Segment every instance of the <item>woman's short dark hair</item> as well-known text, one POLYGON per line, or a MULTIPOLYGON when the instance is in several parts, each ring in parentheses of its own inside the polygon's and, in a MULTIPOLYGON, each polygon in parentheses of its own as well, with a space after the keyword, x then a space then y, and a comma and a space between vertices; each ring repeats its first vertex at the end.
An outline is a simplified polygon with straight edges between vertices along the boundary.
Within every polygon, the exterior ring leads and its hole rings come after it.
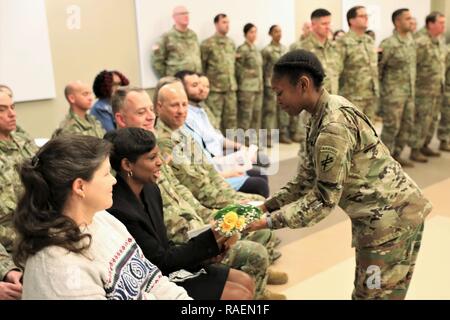
POLYGON ((114 71, 102 70, 96 77, 93 84, 93 89, 94 93, 98 99, 110 99, 112 94, 113 78, 113 74, 117 75, 120 79, 120 86, 125 86, 129 85, 129 81, 123 74, 118 71, 114 71))
POLYGON ((319 89, 322 85, 325 74, 322 65, 316 55, 312 52, 300 49, 291 51, 282 56, 274 66, 274 77, 279 78, 284 76, 288 77, 291 84, 296 85, 301 76, 306 75, 312 79, 315 87, 319 89))
POLYGON ((277 25, 272 25, 269 29, 269 30, 268 34, 271 35, 275 28, 279 26, 277 25))
POLYGON ((18 238, 13 256, 16 265, 23 266, 29 256, 33 255, 48 246, 60 246, 72 252, 79 253, 89 247, 90 242, 80 241, 91 236, 87 234, 82 234, 78 225, 69 217, 63 214, 64 207, 71 193, 73 182, 78 178, 88 181, 92 179, 95 172, 110 154, 111 143, 92 136, 72 135, 64 134, 47 142, 32 159, 28 159, 18 166, 20 178, 24 187, 24 193, 20 199, 13 219, 18 238))
POLYGON ((255 25, 251 23, 247 23, 247 25, 246 23, 243 29, 244 35, 246 35, 251 29, 255 27, 256 29, 256 26, 255 25))
POLYGON ((112 168, 117 172, 121 172, 121 161, 126 158, 132 163, 135 163, 140 156, 153 150, 156 145, 156 138, 152 132, 141 128, 134 128, 130 127, 108 132, 103 138, 112 143, 113 146, 110 153, 110 160, 112 168))

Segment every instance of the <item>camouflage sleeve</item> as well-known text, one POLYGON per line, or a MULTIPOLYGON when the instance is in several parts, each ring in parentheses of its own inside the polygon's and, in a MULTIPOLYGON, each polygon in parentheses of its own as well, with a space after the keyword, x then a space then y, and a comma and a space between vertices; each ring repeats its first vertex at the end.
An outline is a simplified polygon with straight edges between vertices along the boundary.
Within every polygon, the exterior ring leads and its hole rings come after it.
POLYGON ((15 232, 12 226, 0 225, 0 245, 1 245, 7 249, 7 250, 12 251, 15 238, 15 232))
POLYGON ((383 51, 382 52, 382 57, 378 64, 379 78, 380 81, 383 81, 384 71, 386 64, 389 60, 391 57, 391 52, 390 48, 386 43, 385 41, 382 41, 380 45, 380 47, 383 51))
POLYGON ((166 37, 164 34, 159 41, 152 47, 152 50, 151 63, 156 73, 159 78, 164 77, 166 74, 166 58, 167 60, 166 54, 167 56, 166 47, 166 37))
POLYGON ((201 59, 203 72, 207 73, 207 67, 209 56, 210 51, 209 49, 209 45, 206 43, 208 42, 203 42, 200 47, 201 53, 201 59))
POLYGON ((416 59, 418 66, 420 62, 427 61, 428 57, 428 54, 426 46, 425 47, 423 40, 422 42, 420 36, 416 41, 416 59))
POLYGON ((0 281, 3 281, 7 273, 12 270, 17 268, 14 264, 11 257, 7 252, 4 247, 0 244, 0 281))
POLYGON ((287 226, 291 228, 297 228, 311 226, 325 218, 339 202, 343 189, 343 184, 347 176, 350 169, 352 152, 355 143, 355 139, 344 125, 335 123, 329 125, 323 129, 317 139, 314 151, 314 162, 317 164, 314 169, 316 178, 312 187, 306 194, 296 201, 283 207, 272 214, 273 224, 273 228, 279 228, 287 226))
POLYGON ((270 55, 267 49, 266 48, 262 50, 261 49, 261 54, 263 62, 263 66, 266 66, 270 61, 270 55))
POLYGON ((180 183, 175 183, 175 187, 179 195, 187 202, 188 202, 198 215, 202 218, 203 222, 208 223, 213 213, 213 210, 205 207, 194 197, 192 193, 187 187, 180 183))
POLYGON ((283 187, 274 195, 264 203, 269 212, 275 211, 286 205, 291 203, 297 200, 311 190, 314 184, 314 171, 312 163, 305 155, 303 151, 300 161, 301 165, 300 165, 296 176, 283 187))
POLYGON ((341 64, 340 62, 339 67, 338 74, 341 75, 345 66, 346 54, 346 46, 344 42, 340 39, 339 38, 336 42, 336 47, 337 53, 340 58, 341 64))
POLYGON ((239 87, 241 80, 241 76, 244 72, 245 53, 241 46, 239 47, 236 52, 235 67, 235 73, 236 79, 238 83, 238 87, 239 87))
POLYGON ((167 235, 169 240, 175 243, 184 243, 188 241, 187 231, 188 233, 190 226, 188 221, 180 212, 181 208, 174 205, 170 203, 166 204, 163 200, 164 205, 163 210, 164 208, 164 222, 166 227, 167 235))
POLYGON ((450 45, 447 50, 446 63, 445 82, 445 96, 447 100, 448 101, 449 101, 450 95, 450 45))

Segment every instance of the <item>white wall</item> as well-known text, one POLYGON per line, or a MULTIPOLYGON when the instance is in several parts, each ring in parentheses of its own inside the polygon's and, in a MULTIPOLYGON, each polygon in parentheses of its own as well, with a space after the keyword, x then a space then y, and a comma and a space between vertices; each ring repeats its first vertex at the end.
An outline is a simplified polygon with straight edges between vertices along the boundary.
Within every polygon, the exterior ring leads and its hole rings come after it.
POLYGON ((0 0, 0 83, 4 83, 11 87, 14 92, 15 101, 26 101, 46 99, 55 97, 55 86, 47 23, 45 4, 44 0, 0 0))
POLYGON ((363 0, 365 1, 357 0, 342 0, 342 26, 344 30, 348 31, 348 26, 346 18, 346 14, 349 9, 354 6, 359 5, 365 6, 369 15, 369 29, 374 30, 376 35, 376 43, 379 44, 384 39, 392 35, 393 27, 394 29, 391 19, 392 13, 396 10, 402 8, 409 8, 412 14, 417 20, 419 29, 424 26, 425 18, 428 13, 430 13, 430 8, 431 4, 429 0, 412 1, 408 0, 363 0))
POLYGON ((213 17, 219 13, 226 13, 230 20, 230 31, 229 35, 239 46, 244 40, 242 28, 249 21, 258 27, 258 35, 257 46, 262 49, 269 42, 268 29, 273 24, 279 24, 283 30, 283 43, 288 45, 295 40, 295 13, 294 0, 232 0, 222 1, 200 0, 167 0, 159 2, 156 7, 154 1, 148 0, 135 0, 141 75, 141 85, 146 88, 155 87, 157 80, 150 64, 150 55, 152 46, 164 32, 168 31, 173 24, 172 15, 172 9, 178 5, 185 5, 190 13, 190 28, 196 32, 200 41, 212 35, 215 31, 213 17))

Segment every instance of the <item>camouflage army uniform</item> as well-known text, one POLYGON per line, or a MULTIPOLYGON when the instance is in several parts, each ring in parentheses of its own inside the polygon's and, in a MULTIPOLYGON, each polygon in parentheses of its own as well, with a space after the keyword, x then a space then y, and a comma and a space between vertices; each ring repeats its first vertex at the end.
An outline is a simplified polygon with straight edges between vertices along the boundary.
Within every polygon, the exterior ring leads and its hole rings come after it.
POLYGON ((271 43, 262 50, 263 66, 264 93, 263 110, 263 119, 262 128, 269 130, 279 128, 280 132, 280 135, 288 136, 289 117, 287 113, 277 109, 277 98, 275 93, 271 87, 271 81, 273 73, 273 69, 274 65, 282 55, 286 53, 287 48, 281 44, 277 44, 272 41, 271 43))
MULTIPOLYGON (((188 241, 187 231, 194 230, 203 227, 213 218, 214 211, 201 205, 187 188, 179 182, 173 173, 171 167, 164 164, 161 168, 161 177, 158 182, 162 198, 164 210, 164 221, 167 229, 167 233, 169 240, 175 243, 183 243, 188 241)), ((265 230, 261 230, 247 236, 242 240, 238 241, 227 253, 222 262, 229 266, 243 271, 254 277, 256 282, 256 297, 261 296, 264 291, 267 280, 267 269, 272 258, 274 242, 274 233, 260 232, 265 230)))
POLYGON ((237 128, 237 99, 236 95, 237 85, 235 75, 235 65, 236 49, 233 40, 226 36, 216 34, 201 43, 201 54, 203 69, 210 82, 210 93, 206 102, 214 114, 216 118, 220 123, 220 128, 223 134, 226 134, 226 129, 233 129, 237 128))
POLYGON ((182 129, 172 130, 161 121, 159 121, 156 126, 158 135, 158 145, 163 155, 174 156, 170 164, 175 175, 181 184, 185 185, 200 202, 204 206, 211 209, 219 209, 234 203, 251 200, 264 200, 262 196, 241 193, 234 190, 215 169, 206 158, 202 150, 188 133, 184 133, 182 129))
POLYGON ((11 257, 3 246, 3 245, 0 244, 0 281, 3 281, 7 273, 17 268, 14 264, 11 257))
POLYGON ((7 140, 0 141, 0 243, 5 247, 8 252, 12 251, 12 246, 15 235, 12 224, 12 215, 16 208, 18 197, 22 191, 22 186, 18 172, 16 170, 15 165, 21 163, 26 159, 32 157, 38 149, 34 142, 25 131, 19 127, 11 133, 11 140, 7 140))
POLYGON ((105 131, 102 126, 102 125, 96 118, 92 116, 87 114, 85 119, 83 119, 76 114, 71 110, 70 110, 68 114, 53 135, 55 137, 61 134, 76 134, 92 136, 99 138, 103 138, 105 131))
POLYGON ((194 197, 188 188, 180 183, 174 174, 171 167, 165 163, 161 168, 161 176, 158 181, 158 185, 160 189, 164 208, 164 218, 169 238, 176 243, 182 243, 188 240, 187 231, 200 228, 212 219, 213 210, 205 207, 194 197))
POLYGON ((381 42, 380 46, 383 50, 382 58, 379 64, 379 75, 381 90, 381 101, 383 121, 383 126, 381 138, 390 151, 395 157, 399 156, 406 144, 409 144, 414 128, 414 117, 415 107, 414 103, 416 71, 416 54, 415 43, 412 35, 408 33, 405 38, 401 37, 395 30, 394 34, 381 42))
POLYGON ((339 94, 345 97, 360 108, 369 118, 373 122, 377 108, 379 93, 378 70, 377 64, 378 58, 373 40, 370 36, 366 35, 359 36, 351 30, 337 40, 337 47, 342 60, 342 70, 339 81, 339 94))
POLYGON ((187 70, 193 71, 198 73, 202 72, 200 47, 197 36, 194 31, 189 29, 185 32, 181 32, 173 28, 162 36, 158 43, 153 46, 152 57, 151 56, 152 65, 158 77, 170 76, 174 76, 178 71, 187 70))
POLYGON ((413 140, 411 145, 413 149, 419 149, 429 144, 436 130, 442 98, 444 84, 445 70, 446 49, 444 39, 440 38, 436 39, 431 38, 427 31, 418 35, 416 39, 417 57, 417 75, 415 85, 416 94, 415 103, 416 108, 413 140))
POLYGON ((238 123, 238 127, 246 130, 250 128, 258 130, 261 128, 261 117, 263 98, 263 87, 262 56, 256 47, 256 46, 246 42, 237 48, 236 55, 236 77, 238 85, 238 112, 239 116, 238 123))
POLYGON ((438 131, 438 139, 443 143, 448 145, 450 142, 450 46, 448 46, 447 49, 446 65, 445 82, 444 93, 444 97, 441 109, 441 116, 438 131))
POLYGON ((311 226, 325 218, 338 205, 347 213, 352 222, 353 245, 356 249, 356 266, 355 289, 352 296, 356 299, 395 298, 404 298, 411 278, 417 254, 420 247, 420 238, 425 218, 431 210, 431 205, 414 182, 402 169, 398 162, 394 161, 385 145, 381 142, 369 119, 351 103, 343 97, 330 95, 324 90, 317 104, 317 108, 307 127, 307 146, 306 159, 296 177, 264 204, 272 216, 274 229, 286 226, 296 228, 311 226), (379 289, 369 286, 368 281, 371 275, 367 266, 380 270, 381 282, 379 289))

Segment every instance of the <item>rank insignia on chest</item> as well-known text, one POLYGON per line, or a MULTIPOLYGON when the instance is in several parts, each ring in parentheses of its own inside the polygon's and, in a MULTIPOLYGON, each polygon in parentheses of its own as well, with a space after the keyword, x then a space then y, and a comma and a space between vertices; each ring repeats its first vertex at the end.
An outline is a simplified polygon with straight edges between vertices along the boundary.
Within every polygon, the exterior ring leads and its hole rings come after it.
POLYGON ((319 165, 322 172, 326 172, 331 169, 335 165, 336 161, 336 157, 339 151, 335 148, 330 146, 322 146, 319 153, 319 161, 318 165, 319 165))

